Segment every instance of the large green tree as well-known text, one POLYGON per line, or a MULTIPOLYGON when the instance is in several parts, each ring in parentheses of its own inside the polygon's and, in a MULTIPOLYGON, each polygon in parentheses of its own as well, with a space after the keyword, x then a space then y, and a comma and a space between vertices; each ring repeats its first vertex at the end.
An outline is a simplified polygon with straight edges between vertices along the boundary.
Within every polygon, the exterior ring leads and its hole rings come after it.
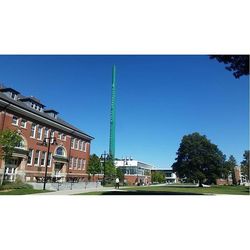
POLYGON ((213 55, 209 57, 212 59, 216 59, 219 61, 217 62, 223 63, 227 65, 226 68, 227 70, 232 71, 235 78, 239 78, 244 75, 249 75, 249 55, 213 55))
POLYGON ((99 157, 95 154, 91 155, 88 163, 87 172, 88 174, 93 176, 93 180, 95 175, 101 173, 102 170, 99 157))
POLYGON ((115 164, 114 166, 114 161, 111 159, 109 159, 109 160, 105 162, 105 179, 110 181, 114 180, 117 174, 115 164))
POLYGON ((242 173, 246 178, 249 182, 250 165, 249 158, 250 154, 250 150, 245 150, 244 154, 243 155, 243 161, 241 163, 241 169, 242 173))
POLYGON ((222 152, 218 149, 217 145, 213 144, 206 137, 201 135, 198 133, 192 133, 194 134, 185 135, 182 139, 180 146, 177 152, 176 162, 172 165, 173 171, 177 173, 180 178, 187 178, 191 180, 199 181, 199 186, 201 186, 205 180, 209 183, 215 183, 216 179, 220 177, 222 169, 224 164, 225 158, 222 152))

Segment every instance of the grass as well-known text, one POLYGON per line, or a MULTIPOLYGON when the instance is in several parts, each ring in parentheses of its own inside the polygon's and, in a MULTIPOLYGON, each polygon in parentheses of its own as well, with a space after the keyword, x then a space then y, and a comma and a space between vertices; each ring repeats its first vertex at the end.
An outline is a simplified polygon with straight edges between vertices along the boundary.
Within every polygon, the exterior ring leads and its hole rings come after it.
POLYGON ((131 187, 121 188, 122 192, 112 191, 106 191, 96 192, 82 193, 82 195, 194 195, 217 194, 240 195, 249 195, 249 187, 241 186, 212 186, 208 188, 192 187, 187 187, 183 185, 180 185, 176 186, 160 186, 138 187, 131 187))
POLYGON ((8 182, 2 183, 4 184, 0 186, 0 195, 22 195, 33 194, 40 193, 49 192, 51 191, 43 190, 36 190, 30 185, 21 181, 17 180, 16 182, 8 182))
POLYGON ((26 189, 20 189, 4 190, 0 190, 0 195, 24 195, 33 194, 47 192, 51 192, 47 190, 43 191, 45 190, 39 190, 24 188, 26 189))

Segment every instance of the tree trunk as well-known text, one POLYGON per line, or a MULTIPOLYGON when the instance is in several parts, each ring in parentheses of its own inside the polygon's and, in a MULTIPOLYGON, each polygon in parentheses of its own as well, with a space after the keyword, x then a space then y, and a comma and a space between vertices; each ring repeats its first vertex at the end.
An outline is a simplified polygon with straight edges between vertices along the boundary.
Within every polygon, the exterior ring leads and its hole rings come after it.
POLYGON ((200 179, 199 182, 199 187, 203 187, 202 184, 203 181, 200 179))

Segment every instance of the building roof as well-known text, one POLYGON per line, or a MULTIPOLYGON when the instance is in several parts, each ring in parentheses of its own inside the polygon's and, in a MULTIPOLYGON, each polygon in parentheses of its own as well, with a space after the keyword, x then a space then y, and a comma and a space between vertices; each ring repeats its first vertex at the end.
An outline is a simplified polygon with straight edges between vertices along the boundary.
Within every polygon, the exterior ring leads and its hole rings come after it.
MULTIPOLYGON (((15 100, 7 96, 0 91, 0 100, 4 100, 3 101, 8 103, 9 104, 5 105, 7 109, 10 109, 11 104, 12 105, 20 108, 31 113, 39 116, 45 119, 53 122, 53 124, 57 124, 65 127, 71 130, 73 130, 71 134, 75 134, 75 136, 82 136, 90 140, 94 139, 94 137, 90 136, 74 126, 60 118, 55 118, 44 112, 39 111, 30 107, 26 104, 19 100, 15 100)), ((29 97, 28 99, 34 100, 34 97, 29 97)), ((35 99, 37 103, 37 100, 40 102, 38 99, 35 98, 35 99)), ((25 112, 23 112, 23 115, 25 115, 25 112)), ((0 104, 1 106, 1 102, 0 104)))
POLYGON ((16 94, 20 94, 21 93, 17 91, 12 88, 8 87, 3 86, 5 85, 0 85, 0 91, 3 92, 12 92, 16 94))
POLYGON ((43 105, 40 101, 40 100, 33 96, 27 97, 22 97, 24 96, 20 97, 19 95, 19 100, 22 101, 28 101, 35 102, 35 103, 40 105, 41 106, 45 107, 45 105, 43 105))

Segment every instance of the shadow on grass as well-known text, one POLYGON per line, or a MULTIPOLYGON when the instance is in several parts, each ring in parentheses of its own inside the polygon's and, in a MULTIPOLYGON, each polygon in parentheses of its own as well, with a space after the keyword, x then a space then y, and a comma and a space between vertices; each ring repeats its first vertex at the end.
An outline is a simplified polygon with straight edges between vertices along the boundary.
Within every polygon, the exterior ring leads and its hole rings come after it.
POLYGON ((103 195, 204 195, 202 194, 197 193, 179 192, 175 192, 157 191, 107 191, 109 192, 104 192, 100 194, 103 195))

